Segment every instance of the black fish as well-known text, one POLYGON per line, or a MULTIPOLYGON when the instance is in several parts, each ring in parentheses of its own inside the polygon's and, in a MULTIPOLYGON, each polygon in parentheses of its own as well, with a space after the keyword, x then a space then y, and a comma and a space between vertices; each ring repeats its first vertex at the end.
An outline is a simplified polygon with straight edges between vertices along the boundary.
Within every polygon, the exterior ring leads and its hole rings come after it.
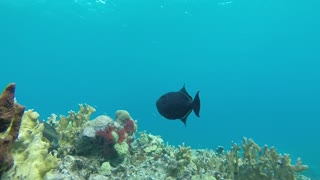
POLYGON ((51 126, 51 125, 44 121, 39 121, 44 124, 43 136, 48 139, 49 142, 50 140, 51 146, 49 149, 54 150, 52 149, 56 149, 58 148, 58 144, 59 136, 55 128, 51 126))
POLYGON ((196 94, 194 100, 192 100, 192 98, 187 92, 185 88, 185 86, 183 86, 183 87, 180 91, 176 92, 169 92, 163 95, 157 100, 156 105, 159 113, 164 117, 170 120, 174 120, 179 119, 186 125, 186 121, 188 116, 191 112, 192 110, 195 112, 196 116, 200 117, 199 115, 200 109, 200 105, 199 90, 196 94))

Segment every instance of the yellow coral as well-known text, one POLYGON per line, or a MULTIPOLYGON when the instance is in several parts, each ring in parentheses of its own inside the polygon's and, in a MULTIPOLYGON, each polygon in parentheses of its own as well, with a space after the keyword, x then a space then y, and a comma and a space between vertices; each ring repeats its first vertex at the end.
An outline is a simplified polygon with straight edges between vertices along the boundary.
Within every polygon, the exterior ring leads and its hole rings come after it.
POLYGON ((278 153, 274 147, 268 148, 268 146, 264 146, 264 148, 259 147, 255 142, 251 139, 244 138, 243 143, 241 146, 234 144, 231 150, 227 154, 227 169, 222 170, 230 173, 230 179, 247 180, 284 180, 296 180, 296 173, 307 169, 309 167, 302 164, 299 158, 297 166, 291 165, 291 160, 288 154, 282 155, 278 153), (242 157, 239 157, 239 151, 243 151, 242 157))
POLYGON ((44 175, 50 171, 58 166, 58 161, 57 157, 53 155, 48 152, 48 148, 50 147, 50 143, 45 140, 43 136, 44 125, 38 121, 39 114, 31 110, 27 110, 22 118, 22 122, 20 130, 19 137, 14 145, 13 151, 14 163, 15 161, 14 167, 3 175, 2 178, 7 179, 35 179, 33 180, 43 179, 44 175))
POLYGON ((114 145, 114 148, 117 152, 120 157, 125 157, 127 155, 129 150, 129 145, 125 142, 121 142, 123 143, 118 143, 114 145))
POLYGON ((56 115, 52 114, 48 121, 50 124, 57 125, 58 123, 57 131, 59 135, 59 143, 60 147, 58 150, 59 155, 65 155, 69 153, 81 128, 86 123, 90 120, 90 116, 96 111, 92 106, 85 104, 79 104, 80 109, 77 113, 73 111, 69 111, 68 114, 70 115, 66 116, 61 115, 59 120, 55 119, 58 117, 56 115))

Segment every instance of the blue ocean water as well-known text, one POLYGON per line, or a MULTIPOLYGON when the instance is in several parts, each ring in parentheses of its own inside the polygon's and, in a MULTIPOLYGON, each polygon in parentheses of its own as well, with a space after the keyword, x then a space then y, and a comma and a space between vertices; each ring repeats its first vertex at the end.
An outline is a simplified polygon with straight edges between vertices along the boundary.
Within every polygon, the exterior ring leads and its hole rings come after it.
POLYGON ((14 81, 17 85, 16 95, 18 102, 39 112, 42 119, 46 119, 51 113, 66 114, 70 110, 78 110, 78 103, 87 103, 96 107, 95 116, 102 114, 113 116, 117 109, 127 109, 138 122, 139 130, 162 136, 166 142, 176 145, 183 143, 192 147, 214 149, 219 145, 229 148, 232 141, 240 143, 243 136, 252 138, 261 145, 276 146, 281 153, 289 153, 293 159, 301 157, 304 163, 310 166, 307 174, 315 179, 320 179, 320 132, 320 24, 319 1, 253 0, 95 0, 0 0, 0 84, 3 89, 9 83, 14 81), (155 103, 159 96, 169 91, 178 91, 184 84, 191 97, 200 89, 201 106, 200 119, 193 114, 188 117, 186 128, 180 121, 169 121, 160 116, 156 110, 155 103))

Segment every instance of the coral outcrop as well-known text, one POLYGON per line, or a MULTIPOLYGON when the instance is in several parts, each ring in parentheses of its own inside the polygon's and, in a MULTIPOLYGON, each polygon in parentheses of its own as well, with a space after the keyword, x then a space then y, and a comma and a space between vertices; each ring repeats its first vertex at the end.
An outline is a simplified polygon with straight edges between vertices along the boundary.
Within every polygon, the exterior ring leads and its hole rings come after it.
MULTIPOLYGON (((84 166, 91 164, 90 166, 95 168, 91 171, 85 171, 86 173, 94 171, 99 172, 105 175, 111 174, 111 169, 122 164, 130 154, 131 145, 134 140, 137 129, 136 121, 132 119, 128 112, 124 110, 117 111, 115 120, 105 115, 101 115, 90 121, 88 121, 80 126, 76 134, 72 134, 73 138, 73 144, 70 143, 70 149, 74 149, 71 151, 66 151, 67 155, 61 155, 62 159, 62 162, 59 167, 59 171, 55 170, 52 176, 47 174, 47 178, 62 179, 73 177, 77 177, 81 180, 82 175, 78 173, 83 171, 74 171, 68 168, 68 172, 63 175, 59 174, 62 170, 66 171, 66 167, 71 167, 76 168, 80 163, 84 166)), ((60 124, 59 121, 51 120, 50 124, 60 124)), ((99 176, 99 174, 93 174, 93 176, 99 176)), ((88 178, 89 174, 85 177, 88 178)))
POLYGON ((104 115, 101 115, 92 120, 85 124, 84 125, 80 131, 80 133, 74 144, 75 154, 80 155, 96 155, 101 153, 101 149, 97 148, 98 144, 96 134, 97 130, 98 131, 104 130, 109 125, 113 124, 113 120, 108 116, 104 115))
POLYGON ((131 117, 127 111, 122 110, 118 110, 116 113, 116 121, 110 123, 106 126, 104 130, 96 131, 96 135, 100 144, 102 145, 103 149, 102 151, 105 157, 109 160, 110 160, 111 164, 115 166, 121 163, 129 152, 129 146, 134 139, 136 131, 137 131, 137 126, 135 122, 131 117))
POLYGON ((21 123, 21 119, 23 115, 25 107, 15 103, 14 96, 15 98, 15 84, 11 82, 4 90, 0 98, 0 180, 3 173, 9 170, 14 164, 14 160, 11 153, 13 146, 13 144, 19 135, 19 131, 21 123))
POLYGON ((69 111, 69 116, 60 116, 60 120, 57 120, 56 115, 52 115, 48 120, 48 122, 52 127, 56 127, 59 138, 58 145, 59 143, 58 154, 60 158, 66 155, 82 155, 93 156, 100 155, 107 160, 114 166, 120 164, 125 158, 129 151, 129 146, 134 139, 137 128, 136 122, 133 120, 128 112, 124 110, 120 110, 116 111, 115 121, 109 117, 104 115, 98 117, 90 121, 90 116, 95 110, 94 108, 88 105, 84 105, 80 104, 80 108, 79 112, 69 111))
POLYGON ((93 107, 86 104, 80 104, 79 106, 80 110, 77 113, 73 111, 69 111, 67 116, 60 115, 59 119, 57 119, 57 115, 53 114, 47 120, 49 124, 53 127, 57 129, 57 131, 59 138, 59 143, 58 154, 59 156, 63 156, 71 153, 75 151, 74 146, 74 144, 79 135, 80 132, 82 128, 85 123, 89 122, 90 118, 91 115, 96 111, 93 107))

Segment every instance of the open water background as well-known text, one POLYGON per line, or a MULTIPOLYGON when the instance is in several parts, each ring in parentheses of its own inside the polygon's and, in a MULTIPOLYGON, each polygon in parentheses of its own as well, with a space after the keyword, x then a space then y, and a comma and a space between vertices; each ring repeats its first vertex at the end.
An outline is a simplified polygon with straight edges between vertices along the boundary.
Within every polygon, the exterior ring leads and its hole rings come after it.
POLYGON ((66 115, 69 110, 78 110, 78 103, 87 103, 96 107, 97 111, 94 115, 107 114, 113 117, 116 109, 127 109, 138 122, 139 130, 162 136, 166 142, 176 145, 184 143, 194 148, 206 148, 215 149, 219 144, 229 149, 232 141, 241 143, 243 136, 252 138, 261 145, 276 146, 281 153, 289 153, 295 161, 298 156, 311 167, 307 174, 314 179, 320 179, 320 140, 320 34, 320 20, 319 1, 275 0, 145 0, 111 0, 105 1, 80 0, 0 0, 0 85, 4 88, 6 84, 13 82, 17 83, 16 97, 20 103, 39 112, 43 120, 53 113, 66 115), (177 91, 185 84, 191 97, 200 89, 201 106, 201 117, 197 118, 193 113, 189 116, 186 127, 179 121, 169 121, 161 117, 156 110, 155 102, 160 95, 169 91, 177 91))

